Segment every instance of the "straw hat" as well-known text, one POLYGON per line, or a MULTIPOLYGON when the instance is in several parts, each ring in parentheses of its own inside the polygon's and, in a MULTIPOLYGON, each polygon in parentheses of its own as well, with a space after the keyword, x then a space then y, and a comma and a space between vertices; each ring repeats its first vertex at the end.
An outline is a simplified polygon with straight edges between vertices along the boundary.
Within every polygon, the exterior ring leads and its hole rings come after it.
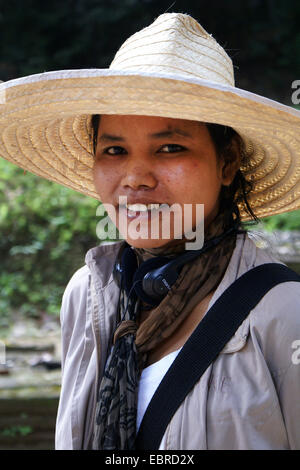
MULTIPOLYGON (((250 163, 240 168, 247 179, 253 179, 254 188, 249 198, 249 202, 258 218, 298 209, 300 204, 300 112, 274 101, 235 87, 232 62, 222 47, 189 14, 167 13, 158 17, 152 24, 133 35, 122 45, 108 69, 67 70, 43 73, 13 80, 0 84, 0 155, 24 169, 98 199, 94 186, 92 172, 93 163, 91 114, 126 114, 156 116, 205 121, 231 126, 243 137, 247 150, 251 155, 250 163)), ((242 220, 250 219, 241 206, 242 220)))

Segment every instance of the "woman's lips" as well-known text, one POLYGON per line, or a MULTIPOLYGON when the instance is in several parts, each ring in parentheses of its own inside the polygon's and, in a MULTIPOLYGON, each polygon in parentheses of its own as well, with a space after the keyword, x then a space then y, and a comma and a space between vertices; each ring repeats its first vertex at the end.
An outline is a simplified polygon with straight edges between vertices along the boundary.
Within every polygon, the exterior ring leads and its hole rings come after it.
POLYGON ((136 211, 126 208, 126 206, 120 206, 119 209, 120 213, 125 216, 126 215, 128 219, 132 220, 138 218, 144 219, 148 219, 151 217, 156 217, 156 216, 167 208, 169 208, 168 204, 164 204, 160 205, 159 209, 149 209, 146 211, 136 211))

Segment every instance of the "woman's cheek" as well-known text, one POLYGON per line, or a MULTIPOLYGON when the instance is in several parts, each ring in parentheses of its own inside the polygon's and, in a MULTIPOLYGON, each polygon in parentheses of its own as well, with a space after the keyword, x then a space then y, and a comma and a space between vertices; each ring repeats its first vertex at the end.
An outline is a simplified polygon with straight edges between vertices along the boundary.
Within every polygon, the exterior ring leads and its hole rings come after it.
POLYGON ((106 171, 108 170, 97 162, 94 164, 93 171, 93 175, 95 187, 98 194, 103 201, 106 200, 102 197, 100 196, 105 195, 105 194, 109 189, 112 185, 115 178, 114 174, 110 171, 106 171))
POLYGON ((93 178, 96 191, 100 197, 99 191, 100 183, 100 174, 96 164, 94 164, 93 171, 93 178))
POLYGON ((191 176, 193 169, 189 167, 183 166, 176 166, 175 168, 169 169, 165 171, 160 171, 161 178, 166 182, 166 184, 172 187, 172 190, 176 189, 174 188, 182 189, 182 190, 186 188, 191 180, 191 176))

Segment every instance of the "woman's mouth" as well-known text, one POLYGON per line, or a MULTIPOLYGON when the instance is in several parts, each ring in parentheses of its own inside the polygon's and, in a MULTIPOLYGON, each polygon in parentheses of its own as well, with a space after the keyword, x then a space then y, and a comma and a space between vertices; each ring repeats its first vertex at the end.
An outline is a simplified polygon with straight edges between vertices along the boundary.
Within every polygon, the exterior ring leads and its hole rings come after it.
POLYGON ((169 207, 168 204, 160 204, 156 203, 146 204, 134 203, 136 204, 128 204, 121 206, 119 206, 119 210, 124 214, 125 212, 129 219, 134 219, 138 217, 141 218, 148 218, 156 215, 160 212, 169 207))
POLYGON ((169 239, 173 237, 180 238, 182 237, 182 226, 183 220, 181 206, 174 204, 171 206, 167 203, 151 203, 147 204, 141 203, 134 203, 130 204, 125 202, 118 205, 118 214, 116 224, 120 232, 125 239, 139 239, 144 238, 148 240, 161 238, 165 239, 169 239))

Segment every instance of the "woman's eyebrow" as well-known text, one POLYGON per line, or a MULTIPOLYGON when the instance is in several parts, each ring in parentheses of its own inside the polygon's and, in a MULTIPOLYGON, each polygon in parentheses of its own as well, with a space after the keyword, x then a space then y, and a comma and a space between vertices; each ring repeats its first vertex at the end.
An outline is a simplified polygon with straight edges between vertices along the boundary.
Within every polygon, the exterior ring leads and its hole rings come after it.
POLYGON ((176 128, 172 130, 166 130, 148 135, 148 137, 153 138, 165 138, 174 137, 175 135, 179 135, 185 137, 191 138, 192 136, 188 133, 187 132, 180 129, 176 128))
POLYGON ((126 139, 122 138, 124 137, 108 134, 105 133, 99 136, 99 141, 120 141, 124 142, 126 139))
MULTIPOLYGON (((179 135, 185 137, 191 138, 192 136, 188 133, 185 131, 175 128, 177 129, 169 130, 164 130, 156 133, 148 134, 149 139, 150 138, 168 138, 176 136, 174 135, 179 135)), ((121 142, 125 142, 126 140, 124 137, 105 133, 99 136, 99 141, 106 141, 121 142)))

